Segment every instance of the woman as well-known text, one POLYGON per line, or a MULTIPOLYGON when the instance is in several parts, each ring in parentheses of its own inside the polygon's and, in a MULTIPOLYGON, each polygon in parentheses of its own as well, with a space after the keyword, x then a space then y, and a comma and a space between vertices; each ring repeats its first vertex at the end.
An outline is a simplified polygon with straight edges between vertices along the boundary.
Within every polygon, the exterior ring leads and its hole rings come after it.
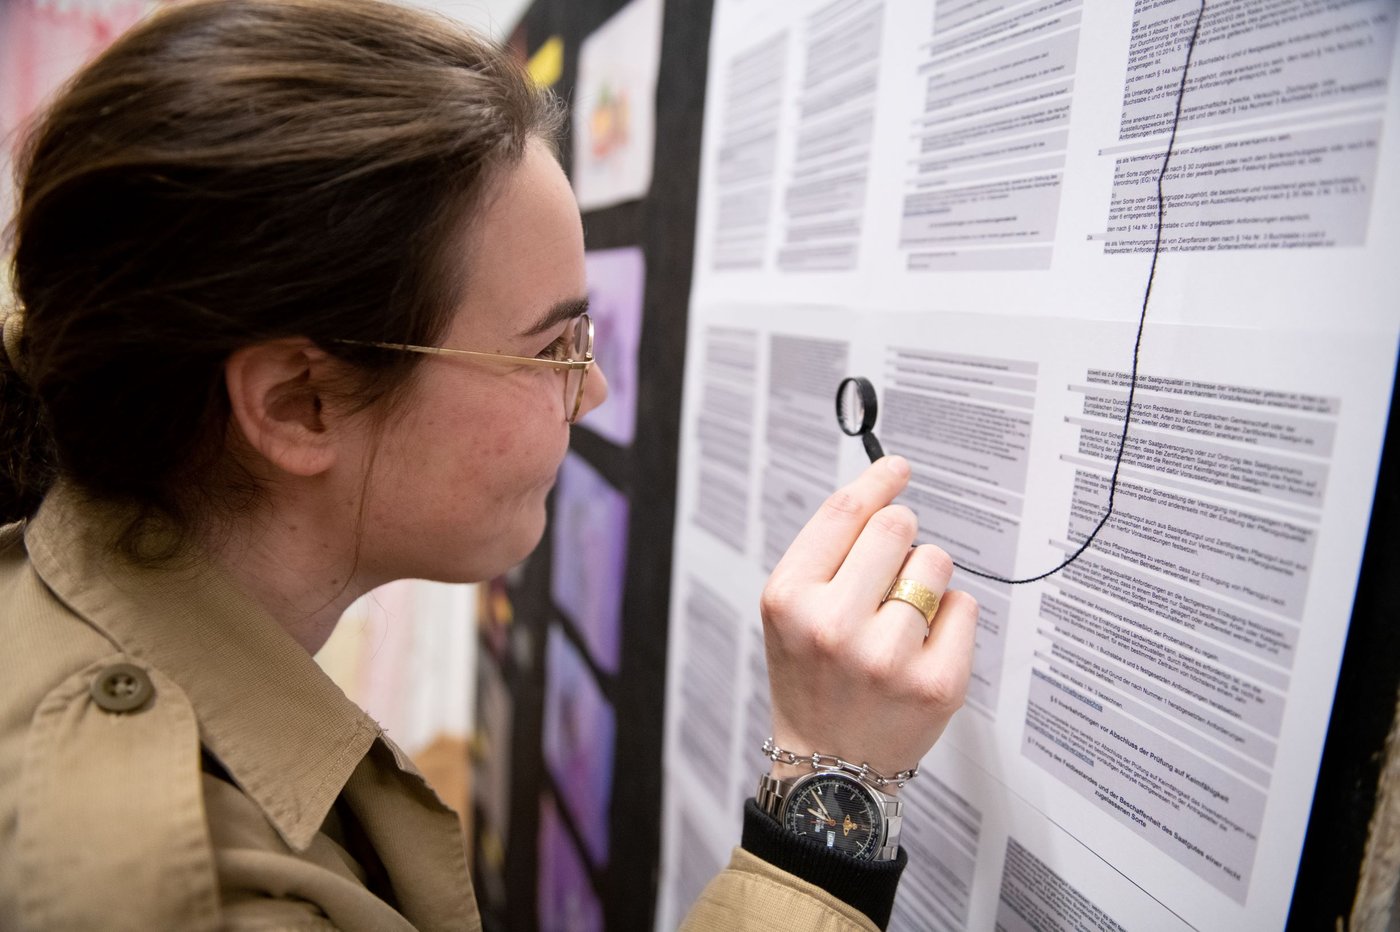
MULTIPOLYGON (((311 662, 352 600, 392 579, 482 580, 526 557, 542 535, 546 500, 575 418, 603 401, 607 383, 591 356, 580 217, 552 149, 559 114, 506 57, 446 22, 371 0, 218 0, 175 7, 132 31, 77 77, 33 131, 22 161, 14 266, 19 305, 6 317, 0 369, 1 521, 0 615, 10 668, 0 682, 0 928, 448 929, 478 927, 458 824, 395 746, 311 662)), ((878 775, 910 768, 931 746, 964 693, 977 608, 969 596, 944 590, 952 565, 935 547, 913 548, 913 514, 889 503, 907 481, 907 463, 889 457, 832 498, 793 544, 763 596, 777 745, 867 762, 878 775), (903 594, 882 602, 896 575, 909 580, 903 594)), ((693 928, 867 928, 885 923, 903 859, 854 860, 788 831, 750 801, 741 848, 690 913, 693 928)), ((771 776, 788 782, 811 769, 778 754, 771 776)))

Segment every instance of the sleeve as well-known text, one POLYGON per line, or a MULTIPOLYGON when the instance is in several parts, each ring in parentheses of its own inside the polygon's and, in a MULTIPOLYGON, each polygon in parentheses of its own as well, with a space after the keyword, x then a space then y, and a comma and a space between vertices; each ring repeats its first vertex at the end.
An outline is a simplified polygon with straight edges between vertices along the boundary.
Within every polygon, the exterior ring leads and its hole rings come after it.
POLYGON ((752 797, 745 804, 742 848, 779 868, 819 887, 865 914, 882 930, 887 927, 900 878, 907 863, 907 855, 902 847, 894 860, 874 862, 858 860, 787 831, 772 817, 760 809, 752 797))
POLYGON ((735 848, 728 866, 706 886, 681 925, 682 932, 767 932, 778 929, 800 929, 806 932, 874 932, 878 927, 863 913, 819 887, 780 869, 742 848, 735 848))
POLYGON ((862 862, 786 832, 751 799, 745 805, 742 847, 735 849, 729 865, 703 890, 681 927, 688 932, 765 930, 783 928, 838 932, 883 930, 888 923, 897 886, 908 857, 901 848, 896 861, 862 862))

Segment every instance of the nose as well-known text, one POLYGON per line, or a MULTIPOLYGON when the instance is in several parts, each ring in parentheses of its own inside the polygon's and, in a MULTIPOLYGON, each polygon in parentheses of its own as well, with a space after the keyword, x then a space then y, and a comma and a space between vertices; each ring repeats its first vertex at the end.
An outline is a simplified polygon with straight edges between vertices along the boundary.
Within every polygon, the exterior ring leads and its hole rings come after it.
POLYGON ((579 418, 603 403, 608 393, 608 382, 602 366, 596 360, 587 374, 584 386, 584 396, 580 407, 579 418))

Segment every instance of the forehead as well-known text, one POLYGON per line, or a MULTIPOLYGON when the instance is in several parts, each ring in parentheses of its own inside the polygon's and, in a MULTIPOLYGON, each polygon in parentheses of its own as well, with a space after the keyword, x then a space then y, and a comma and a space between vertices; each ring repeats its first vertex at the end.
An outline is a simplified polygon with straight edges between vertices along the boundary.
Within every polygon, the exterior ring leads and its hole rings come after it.
POLYGON ((582 225, 573 192, 560 166, 543 143, 531 140, 521 161, 505 172, 484 204, 463 246, 467 276, 464 301, 453 327, 453 337, 472 337, 520 347, 521 333, 558 302, 586 296, 582 225))

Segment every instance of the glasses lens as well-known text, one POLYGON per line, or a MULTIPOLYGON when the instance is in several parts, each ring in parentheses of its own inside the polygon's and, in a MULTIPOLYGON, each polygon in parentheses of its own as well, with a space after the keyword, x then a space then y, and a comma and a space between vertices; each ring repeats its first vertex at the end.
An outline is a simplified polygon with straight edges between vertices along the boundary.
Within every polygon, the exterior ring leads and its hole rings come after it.
POLYGON ((586 315, 581 315, 575 320, 571 348, 571 359, 582 360, 587 358, 591 355, 593 347, 593 330, 590 318, 586 315))
MULTIPOLYGON (((574 329, 570 341, 569 360, 579 361, 588 359, 592 355, 593 333, 590 319, 585 315, 581 315, 573 324, 574 329)), ((582 401, 583 386, 588 370, 580 368, 575 370, 568 370, 565 375, 564 399, 565 409, 571 422, 577 417, 582 401)))

